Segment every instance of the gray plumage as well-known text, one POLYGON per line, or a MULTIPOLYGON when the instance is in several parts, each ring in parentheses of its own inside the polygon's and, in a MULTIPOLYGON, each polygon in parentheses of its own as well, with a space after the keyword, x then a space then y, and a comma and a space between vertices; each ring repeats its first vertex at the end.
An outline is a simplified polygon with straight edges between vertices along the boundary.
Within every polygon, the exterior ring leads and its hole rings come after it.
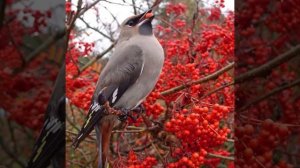
POLYGON ((119 123, 117 116, 105 114, 104 102, 108 102, 111 107, 122 110, 131 110, 141 104, 153 89, 158 79, 163 66, 164 58, 164 51, 160 44, 154 35, 153 35, 151 22, 154 17, 150 10, 142 14, 130 17, 122 23, 120 35, 114 51, 108 62, 101 73, 96 86, 88 116, 82 128, 77 137, 73 142, 73 146, 76 148, 79 144, 91 131, 95 125, 96 131, 98 148, 99 152, 99 168, 103 167, 108 155, 109 140, 114 126, 119 123))
POLYGON ((131 109, 139 105, 153 89, 157 81, 163 65, 164 57, 163 49, 157 40, 154 36, 142 36, 138 34, 128 40, 122 42, 116 46, 116 49, 105 68, 103 70, 98 81, 96 92, 100 93, 101 90, 107 86, 117 84, 115 85, 119 86, 125 83, 129 83, 130 85, 116 103, 114 107, 118 108, 122 108, 131 109))

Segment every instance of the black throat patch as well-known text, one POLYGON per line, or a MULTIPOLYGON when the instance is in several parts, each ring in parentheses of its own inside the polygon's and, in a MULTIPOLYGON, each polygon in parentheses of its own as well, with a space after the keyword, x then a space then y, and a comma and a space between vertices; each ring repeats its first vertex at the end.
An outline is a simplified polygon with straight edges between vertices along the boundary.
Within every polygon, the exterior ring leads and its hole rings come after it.
POLYGON ((151 20, 147 20, 146 22, 142 24, 139 28, 139 33, 142 35, 152 35, 153 34, 153 30, 151 22, 151 20))

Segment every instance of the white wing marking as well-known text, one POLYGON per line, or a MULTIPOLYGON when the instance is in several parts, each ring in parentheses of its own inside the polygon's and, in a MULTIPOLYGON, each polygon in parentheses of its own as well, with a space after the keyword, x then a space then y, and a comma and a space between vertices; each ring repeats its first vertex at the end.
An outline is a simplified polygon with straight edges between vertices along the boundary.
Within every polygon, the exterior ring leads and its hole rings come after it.
POLYGON ((118 88, 113 92, 113 96, 112 103, 114 103, 116 101, 118 92, 118 88))

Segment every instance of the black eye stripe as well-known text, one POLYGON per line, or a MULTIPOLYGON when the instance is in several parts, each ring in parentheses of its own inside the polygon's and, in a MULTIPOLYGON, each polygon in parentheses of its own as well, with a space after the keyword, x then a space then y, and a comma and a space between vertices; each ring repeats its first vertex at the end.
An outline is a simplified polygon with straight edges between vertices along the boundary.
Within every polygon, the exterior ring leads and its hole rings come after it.
POLYGON ((125 25, 134 26, 138 23, 139 19, 139 16, 138 18, 134 18, 127 21, 125 25))
POLYGON ((130 20, 127 22, 127 25, 132 26, 134 25, 134 21, 130 20))

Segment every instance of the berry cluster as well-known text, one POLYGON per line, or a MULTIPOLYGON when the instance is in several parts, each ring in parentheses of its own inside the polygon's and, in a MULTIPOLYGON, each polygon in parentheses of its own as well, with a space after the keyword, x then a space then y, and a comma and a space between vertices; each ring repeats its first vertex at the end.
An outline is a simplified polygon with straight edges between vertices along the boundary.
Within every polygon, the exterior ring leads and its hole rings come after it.
MULTIPOLYGON (((130 139, 136 142, 144 141, 140 145, 149 143, 149 140, 154 141, 164 141, 157 145, 157 153, 163 154, 166 158, 163 162, 154 155, 152 146, 148 147, 142 152, 135 152, 131 151, 128 155, 128 161, 122 160, 122 156, 113 163, 127 167, 153 167, 157 166, 174 167, 199 167, 205 165, 215 167, 221 164, 232 165, 232 161, 225 161, 221 158, 214 158, 209 155, 220 155, 226 157, 232 157, 232 154, 224 148, 224 144, 230 141, 232 147, 231 132, 231 123, 234 101, 233 90, 229 87, 214 93, 208 93, 214 89, 220 87, 233 81, 233 74, 229 71, 221 74, 212 80, 203 83, 187 86, 180 90, 173 92, 168 90, 179 86, 183 86, 192 81, 196 81, 206 77, 228 65, 228 62, 233 62, 234 48, 234 38, 233 13, 224 16, 217 7, 207 9, 199 11, 200 15, 195 21, 188 19, 187 5, 181 3, 174 4, 170 3, 166 5, 166 15, 164 19, 168 24, 159 23, 154 32, 165 51, 165 60, 163 69, 158 82, 155 88, 146 99, 143 104, 146 110, 146 115, 152 124, 158 126, 161 130, 152 132, 152 138, 149 138, 149 132, 137 134, 125 134, 130 135, 130 139), (167 138, 172 136, 172 142, 162 140, 165 133, 167 138)), ((75 38, 71 37, 69 45, 73 46, 67 55, 67 96, 73 105, 83 109, 87 109, 89 105, 98 76, 92 69, 88 69, 80 73, 78 77, 74 78, 78 73, 78 59, 82 56, 90 54, 93 44, 75 43, 75 38)), ((141 118, 134 122, 128 122, 139 128, 144 127, 146 122, 141 118)), ((123 145, 128 146, 123 142, 119 142, 123 145)))
POLYGON ((132 151, 130 151, 128 155, 127 164, 127 166, 125 167, 132 168, 152 168, 155 164, 156 166, 157 162, 156 158, 152 157, 149 156, 145 158, 142 160, 138 159, 137 155, 132 151))
MULTIPOLYGON (((292 61, 279 62, 275 68, 271 69, 255 78, 236 86, 236 95, 238 99, 236 102, 237 113, 235 118, 236 122, 236 154, 237 158, 236 167, 274 167, 289 167, 295 163, 294 159, 299 158, 288 149, 293 148, 298 144, 290 139, 299 139, 299 136, 295 136, 299 131, 299 114, 298 116, 300 98, 297 96, 297 89, 287 88, 275 94, 259 100, 259 97, 268 94, 281 87, 296 80, 299 73, 295 67, 299 67, 299 57, 292 61)), ((299 1, 295 0, 281 1, 273 1, 265 0, 261 1, 255 0, 251 0, 238 5, 236 12, 236 33, 237 39, 236 44, 236 57, 238 65, 235 70, 235 75, 238 76, 260 66, 264 65, 271 60, 282 54, 287 53, 300 41, 299 16, 299 1)))
POLYGON ((5 15, 7 16, 3 26, 0 31, 0 36, 1 40, 0 45, 0 61, 2 65, 0 69, 0 100, 1 98, 0 107, 6 111, 9 119, 34 130, 39 131, 43 125, 45 111, 51 94, 52 88, 58 72, 58 66, 52 63, 50 59, 49 59, 52 55, 42 52, 36 56, 36 58, 29 62, 26 62, 26 56, 31 54, 23 48, 37 48, 27 41, 34 40, 33 36, 40 33, 47 25, 47 19, 51 18, 51 13, 48 9, 47 11, 35 10, 28 8, 20 8, 9 6, 13 5, 13 1, 6 1, 7 9, 5 15), (30 19, 33 24, 28 24, 30 19))

